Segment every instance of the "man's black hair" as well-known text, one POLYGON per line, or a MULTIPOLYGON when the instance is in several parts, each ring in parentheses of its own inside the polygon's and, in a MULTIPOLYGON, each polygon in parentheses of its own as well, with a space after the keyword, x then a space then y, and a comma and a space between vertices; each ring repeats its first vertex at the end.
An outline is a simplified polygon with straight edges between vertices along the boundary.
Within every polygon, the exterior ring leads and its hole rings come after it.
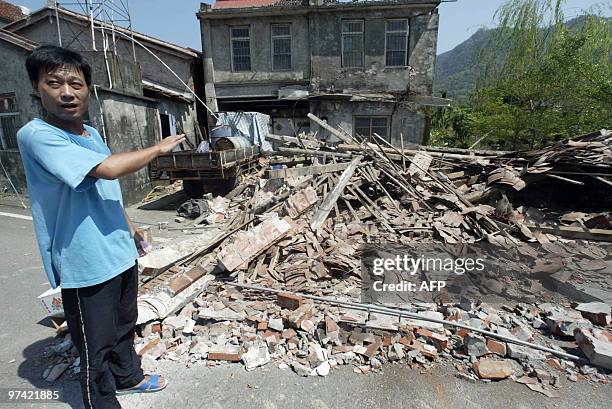
POLYGON ((46 73, 50 73, 63 66, 71 67, 83 73, 87 86, 91 86, 91 67, 85 62, 80 54, 68 49, 51 45, 44 45, 36 48, 26 59, 26 67, 30 80, 37 83, 39 79, 40 73, 43 69, 46 73))

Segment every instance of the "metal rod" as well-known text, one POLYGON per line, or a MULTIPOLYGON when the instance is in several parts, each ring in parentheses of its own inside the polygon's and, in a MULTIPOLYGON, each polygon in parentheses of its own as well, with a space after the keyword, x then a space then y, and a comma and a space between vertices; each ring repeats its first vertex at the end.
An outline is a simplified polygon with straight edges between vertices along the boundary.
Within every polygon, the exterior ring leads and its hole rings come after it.
POLYGON ((388 315, 411 318, 419 320, 457 327, 479 333, 508 342, 547 352, 569 360, 580 361, 580 357, 550 348, 517 339, 455 322, 442 319, 438 319, 419 315, 401 308, 391 308, 369 304, 338 300, 333 298, 317 296, 306 294, 252 285, 224 282, 223 285, 226 285, 258 291, 276 293, 288 293, 305 298, 327 303, 334 305, 339 305, 359 310, 371 311, 388 315))

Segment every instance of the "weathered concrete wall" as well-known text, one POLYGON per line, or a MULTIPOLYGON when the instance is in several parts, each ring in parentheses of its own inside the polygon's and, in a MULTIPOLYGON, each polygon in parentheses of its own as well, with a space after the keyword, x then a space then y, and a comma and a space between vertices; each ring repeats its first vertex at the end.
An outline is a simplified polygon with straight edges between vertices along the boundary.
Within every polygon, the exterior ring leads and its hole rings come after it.
MULTIPOLYGON (((386 10, 343 10, 335 12, 313 12, 307 16, 295 15, 253 18, 246 14, 242 18, 221 19, 210 19, 210 37, 214 67, 214 75, 218 96, 239 95, 273 95, 283 82, 296 82, 308 80, 312 89, 318 91, 353 89, 375 91, 410 92, 429 95, 432 90, 438 26, 438 14, 430 14, 427 9, 405 8, 386 10), (386 19, 409 19, 409 34, 408 67, 387 67, 385 60, 386 19), (364 68, 342 68, 342 40, 341 31, 343 19, 359 19, 364 21, 364 68), (291 71, 272 71, 270 23, 292 23, 292 50, 293 66, 291 71), (251 72, 232 72, 230 26, 249 25, 251 29, 251 72)), ((201 20, 202 35, 205 36, 205 21, 201 20)))
POLYGON ((334 89, 339 92, 344 89, 426 93, 430 92, 433 81, 433 63, 435 59, 438 15, 423 14, 424 10, 405 10, 374 11, 366 10, 337 13, 318 13, 311 15, 312 67, 312 88, 322 90, 334 89), (387 67, 385 59, 385 38, 386 20, 391 18, 395 19, 408 18, 410 27, 409 36, 408 67, 387 67), (364 19, 364 68, 342 68, 341 28, 343 19, 364 19), (410 66, 414 70, 411 78, 410 66))
POLYGON ((189 141, 196 142, 196 129, 195 131, 196 113, 193 106, 173 99, 158 97, 156 98, 158 102, 157 107, 158 112, 162 114, 171 114, 176 120, 177 124, 180 124, 189 141))
POLYGON ((20 48, 6 42, 0 42, 0 94, 7 93, 15 93, 19 110, 21 114, 19 123, 22 125, 41 114, 41 107, 39 98, 34 95, 31 83, 28 77, 25 65, 27 53, 24 49, 20 48))
MULTIPOLYGON (((116 153, 136 150, 149 147, 160 141, 159 124, 158 115, 155 101, 145 98, 119 94, 120 93, 100 90, 99 95, 104 121, 104 128, 107 139, 107 144, 112 152, 116 153)), ((152 188, 147 167, 137 172, 120 179, 125 204, 131 204, 139 201, 152 188)), ((94 111, 100 107, 94 102, 90 111, 94 111)), ((99 119, 99 114, 94 116, 99 119)), ((102 133, 101 127, 97 127, 102 133)))
POLYGON ((21 159, 21 156, 18 150, 0 150, 0 159, 4 168, 8 174, 8 179, 4 171, 5 170, 0 171, 0 191, 5 191, 13 193, 13 187, 11 186, 11 182, 20 193, 27 193, 27 185, 25 173, 21 159))
MULTIPOLYGON (((400 146, 400 135, 404 136, 404 143, 411 143, 422 144, 426 122, 426 116, 424 112, 407 108, 397 103, 367 102, 325 101, 311 102, 311 112, 320 118, 325 118, 330 125, 344 130, 352 135, 354 116, 384 116, 389 118, 389 125, 392 145, 400 146)), ((339 140, 317 125, 313 123, 310 129, 319 136, 331 142, 338 142, 339 140)))
MULTIPOLYGON (((14 93, 16 97, 16 102, 20 114, 17 118, 17 124, 19 128, 29 121, 41 115, 42 111, 39 99, 32 92, 32 87, 25 68, 25 60, 27 56, 27 52, 23 49, 3 41, 0 44, 0 60, 2 66, 0 70, 0 94, 9 93, 14 93)), ((19 152, 16 148, 7 150, 2 150, 0 146, 0 157, 2 163, 15 187, 21 192, 26 192, 26 179, 19 152)), ((9 188, 12 192, 12 188, 3 170, 0 170, 0 189, 9 188)))
MULTIPOLYGON (((306 16, 277 16, 273 17, 244 18, 221 20, 211 20, 211 34, 212 55, 214 63, 214 77, 216 83, 239 83, 245 85, 262 81, 271 82, 289 83, 302 82, 310 78, 310 51, 309 47, 308 20, 306 16), (271 33, 270 25, 273 23, 290 23, 292 39, 292 69, 285 71, 272 71, 271 33), (237 25, 250 25, 251 44, 251 72, 232 72, 230 26, 237 25)), ((236 88, 237 95, 249 95, 245 90, 236 88)))
POLYGON ((414 70, 410 87, 410 91, 421 95, 431 95, 433 90, 433 83, 434 79, 439 21, 439 13, 428 15, 423 15, 416 17, 411 20, 411 30, 409 56, 409 63, 412 69, 414 70))

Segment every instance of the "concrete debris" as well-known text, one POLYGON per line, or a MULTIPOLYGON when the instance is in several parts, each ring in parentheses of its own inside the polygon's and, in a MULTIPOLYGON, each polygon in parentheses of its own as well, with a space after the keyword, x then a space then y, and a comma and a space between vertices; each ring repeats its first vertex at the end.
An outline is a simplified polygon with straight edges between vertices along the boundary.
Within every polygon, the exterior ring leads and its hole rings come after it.
POLYGON ((488 353, 485 337, 473 333, 469 333, 464 339, 465 348, 469 356, 480 357, 488 353))
POLYGON ((251 346, 246 353, 242 354, 241 358, 245 365, 245 369, 249 371, 266 364, 271 361, 271 357, 268 350, 268 346, 262 341, 258 341, 251 346))
POLYGON ((507 378, 512 375, 514 371, 511 364, 507 361, 503 360, 495 360, 486 358, 482 358, 475 362, 473 366, 476 373, 479 378, 484 379, 499 380, 507 378))
POLYGON ((610 304, 603 303, 599 302, 593 302, 589 303, 585 303, 579 304, 575 309, 580 312, 582 316, 590 321, 595 325, 606 326, 610 325, 612 322, 612 308, 610 304))
POLYGON ((544 352, 527 347, 518 344, 508 343, 507 346, 508 356, 512 358, 516 359, 520 361, 542 361, 546 359, 546 356, 544 352))
MULTIPOLYGON (((600 181, 575 170, 597 166, 598 174, 612 175, 609 163, 611 138, 609 130, 532 151, 503 153, 428 147, 400 150, 375 137, 367 142, 321 122, 344 143, 333 145, 315 138, 305 146, 299 138, 278 136, 279 149, 260 159, 227 196, 208 200, 208 210, 189 228, 198 233, 187 240, 154 250, 139 260, 143 270, 139 301, 139 336, 136 341, 137 351, 150 366, 160 359, 172 359, 190 365, 200 361, 210 366, 239 361, 250 371, 272 362, 280 368, 290 368, 299 376, 326 376, 339 365, 353 365, 355 373, 366 374, 383 370, 388 363, 427 367, 440 360, 451 361, 459 378, 471 381, 527 377, 527 386, 550 397, 555 395, 556 372, 574 380, 608 381, 599 368, 611 369, 610 298, 612 285, 605 274, 609 251, 595 242, 612 241, 609 213, 586 213, 579 207, 600 208, 595 204, 606 203, 600 181), (447 292, 388 303, 412 316, 328 304, 309 297, 327 297, 358 304, 362 298, 364 248, 376 244, 399 246, 421 244, 425 247, 448 246, 459 252, 484 242, 482 257, 495 260, 498 268, 460 282, 447 292), (558 214, 553 193, 575 187, 566 179, 579 180, 586 196, 572 213, 558 214), (513 339, 563 352, 574 338, 589 361, 590 367, 515 343, 513 339), (255 285, 284 292, 273 294, 246 288, 233 288, 231 284, 255 285), (452 321, 472 329, 456 327, 429 320, 452 321), (531 190, 533 182, 547 182, 531 190), (575 300, 587 301, 572 309, 575 300)), ((73 350, 67 343, 55 347, 62 359, 73 350)))
POLYGON ((583 352, 592 364, 612 371, 612 343, 608 339, 603 337, 597 338, 589 331, 580 329, 576 329, 576 341, 583 352))

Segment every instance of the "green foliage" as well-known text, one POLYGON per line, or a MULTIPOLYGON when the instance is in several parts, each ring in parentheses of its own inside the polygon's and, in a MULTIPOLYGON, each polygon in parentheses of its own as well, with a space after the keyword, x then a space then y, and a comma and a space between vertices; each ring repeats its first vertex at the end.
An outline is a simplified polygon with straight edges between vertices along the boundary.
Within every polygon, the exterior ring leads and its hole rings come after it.
POLYGON ((561 11, 564 0, 510 0, 497 11, 499 28, 493 31, 489 42, 480 55, 484 70, 481 86, 468 102, 468 108, 452 107, 446 113, 438 114, 440 120, 431 122, 434 134, 444 128, 451 131, 442 143, 465 147, 467 139, 462 127, 468 128, 467 135, 488 135, 486 145, 502 149, 516 149, 539 146, 559 139, 566 138, 610 126, 610 114, 612 106, 612 28, 610 20, 605 18, 600 10, 591 10, 582 17, 567 24, 561 11))
POLYGON ((432 132, 430 136, 430 144, 442 146, 452 146, 466 148, 470 146, 472 130, 474 123, 474 117, 470 108, 464 107, 453 106, 451 107, 442 107, 433 109, 430 114, 432 132))

